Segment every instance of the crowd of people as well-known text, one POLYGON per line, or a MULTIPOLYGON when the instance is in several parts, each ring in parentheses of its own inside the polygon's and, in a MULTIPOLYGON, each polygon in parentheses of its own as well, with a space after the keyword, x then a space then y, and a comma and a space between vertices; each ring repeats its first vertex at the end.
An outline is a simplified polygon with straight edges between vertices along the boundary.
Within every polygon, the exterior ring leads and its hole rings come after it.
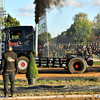
POLYGON ((49 53, 49 57, 58 58, 64 58, 69 56, 71 55, 84 56, 88 56, 89 57, 98 56, 99 58, 100 52, 99 48, 100 50, 100 43, 87 43, 87 45, 80 43, 82 44, 76 44, 70 43, 68 44, 59 44, 49 45, 49 51, 47 47, 48 46, 41 47, 43 46, 39 46, 39 57, 48 57, 48 51, 49 53))

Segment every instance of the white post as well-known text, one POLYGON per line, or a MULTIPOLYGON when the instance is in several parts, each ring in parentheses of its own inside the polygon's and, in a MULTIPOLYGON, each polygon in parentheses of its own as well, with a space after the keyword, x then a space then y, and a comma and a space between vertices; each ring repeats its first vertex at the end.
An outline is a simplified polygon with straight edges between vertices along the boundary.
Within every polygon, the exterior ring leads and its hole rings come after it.
POLYGON ((48 56, 49 58, 49 47, 48 36, 48 31, 47 34, 47 44, 48 56))
POLYGON ((35 50, 36 55, 34 56, 38 57, 38 24, 36 24, 36 52, 35 50))
MULTIPOLYGON (((48 28, 47 31, 47 46, 48 56, 49 58, 49 47, 48 36, 48 28)), ((47 15, 46 17, 46 25, 47 25, 47 15)), ((47 27, 47 26, 46 26, 46 27, 47 27)))

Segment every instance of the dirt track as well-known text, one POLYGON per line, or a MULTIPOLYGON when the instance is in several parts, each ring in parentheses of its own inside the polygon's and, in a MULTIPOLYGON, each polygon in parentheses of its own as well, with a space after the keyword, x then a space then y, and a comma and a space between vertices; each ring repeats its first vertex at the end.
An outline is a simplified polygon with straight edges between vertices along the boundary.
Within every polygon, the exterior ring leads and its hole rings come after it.
MULTIPOLYGON (((85 72, 81 74, 71 74, 67 71, 65 69, 61 68, 57 69, 59 68, 48 68, 50 69, 46 68, 41 68, 37 69, 39 70, 39 78, 41 78, 46 77, 44 78, 48 77, 46 78, 55 77, 100 77, 100 67, 90 67, 92 68, 87 68, 89 69, 85 72)), ((17 74, 15 78, 18 79, 26 79, 26 74, 17 74)), ((0 80, 2 80, 2 75, 0 75, 0 80)))
MULTIPOLYGON (((62 68, 57 69, 59 68, 49 68, 51 69, 46 68, 42 68, 38 69, 39 71, 39 78, 41 78, 46 77, 44 78, 48 77, 46 78, 55 77, 100 77, 100 67, 93 67, 89 68, 86 70, 87 71, 81 74, 72 74, 64 69, 62 68)), ((16 79, 26 79, 26 75, 24 74, 17 74, 16 77, 16 79)))
MULTIPOLYGON (((67 71, 64 69, 59 69, 61 68, 57 69, 52 68, 54 69, 46 69, 48 68, 44 69, 38 69, 39 71, 39 78, 44 78, 42 77, 46 78, 47 76, 47 78, 54 77, 100 77, 100 67, 91 67, 93 68, 88 68, 88 70, 82 74, 71 74, 67 71)), ((52 98, 46 99, 48 98, 42 99, 23 99, 26 100, 100 100, 100 98, 88 97, 90 98, 82 97, 80 98, 79 96, 78 98, 76 97, 74 98, 52 98)), ((26 75, 24 74, 17 74, 15 78, 18 79, 26 79, 26 75)), ((2 75, 0 75, 0 80, 2 80, 2 75)), ((21 99, 16 99, 19 100, 23 100, 21 99)))

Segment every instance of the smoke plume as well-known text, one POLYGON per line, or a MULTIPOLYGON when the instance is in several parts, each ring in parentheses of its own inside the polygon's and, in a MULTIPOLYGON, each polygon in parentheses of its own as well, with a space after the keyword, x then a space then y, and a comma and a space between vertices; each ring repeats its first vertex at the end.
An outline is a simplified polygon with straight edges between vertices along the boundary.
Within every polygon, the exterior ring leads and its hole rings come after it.
POLYGON ((35 19, 36 25, 39 21, 39 19, 44 13, 45 15, 46 9, 49 9, 53 6, 63 6, 65 0, 35 0, 34 3, 36 5, 35 8, 35 19))

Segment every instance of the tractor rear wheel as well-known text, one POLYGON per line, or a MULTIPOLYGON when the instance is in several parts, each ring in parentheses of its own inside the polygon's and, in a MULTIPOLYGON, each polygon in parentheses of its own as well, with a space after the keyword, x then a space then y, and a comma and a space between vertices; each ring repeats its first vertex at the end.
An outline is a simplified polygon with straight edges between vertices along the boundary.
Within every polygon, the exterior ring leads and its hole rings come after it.
POLYGON ((77 58, 73 58, 69 61, 68 66, 69 71, 73 74, 80 74, 84 72, 86 70, 87 66, 87 62, 82 58, 76 57, 77 58))

